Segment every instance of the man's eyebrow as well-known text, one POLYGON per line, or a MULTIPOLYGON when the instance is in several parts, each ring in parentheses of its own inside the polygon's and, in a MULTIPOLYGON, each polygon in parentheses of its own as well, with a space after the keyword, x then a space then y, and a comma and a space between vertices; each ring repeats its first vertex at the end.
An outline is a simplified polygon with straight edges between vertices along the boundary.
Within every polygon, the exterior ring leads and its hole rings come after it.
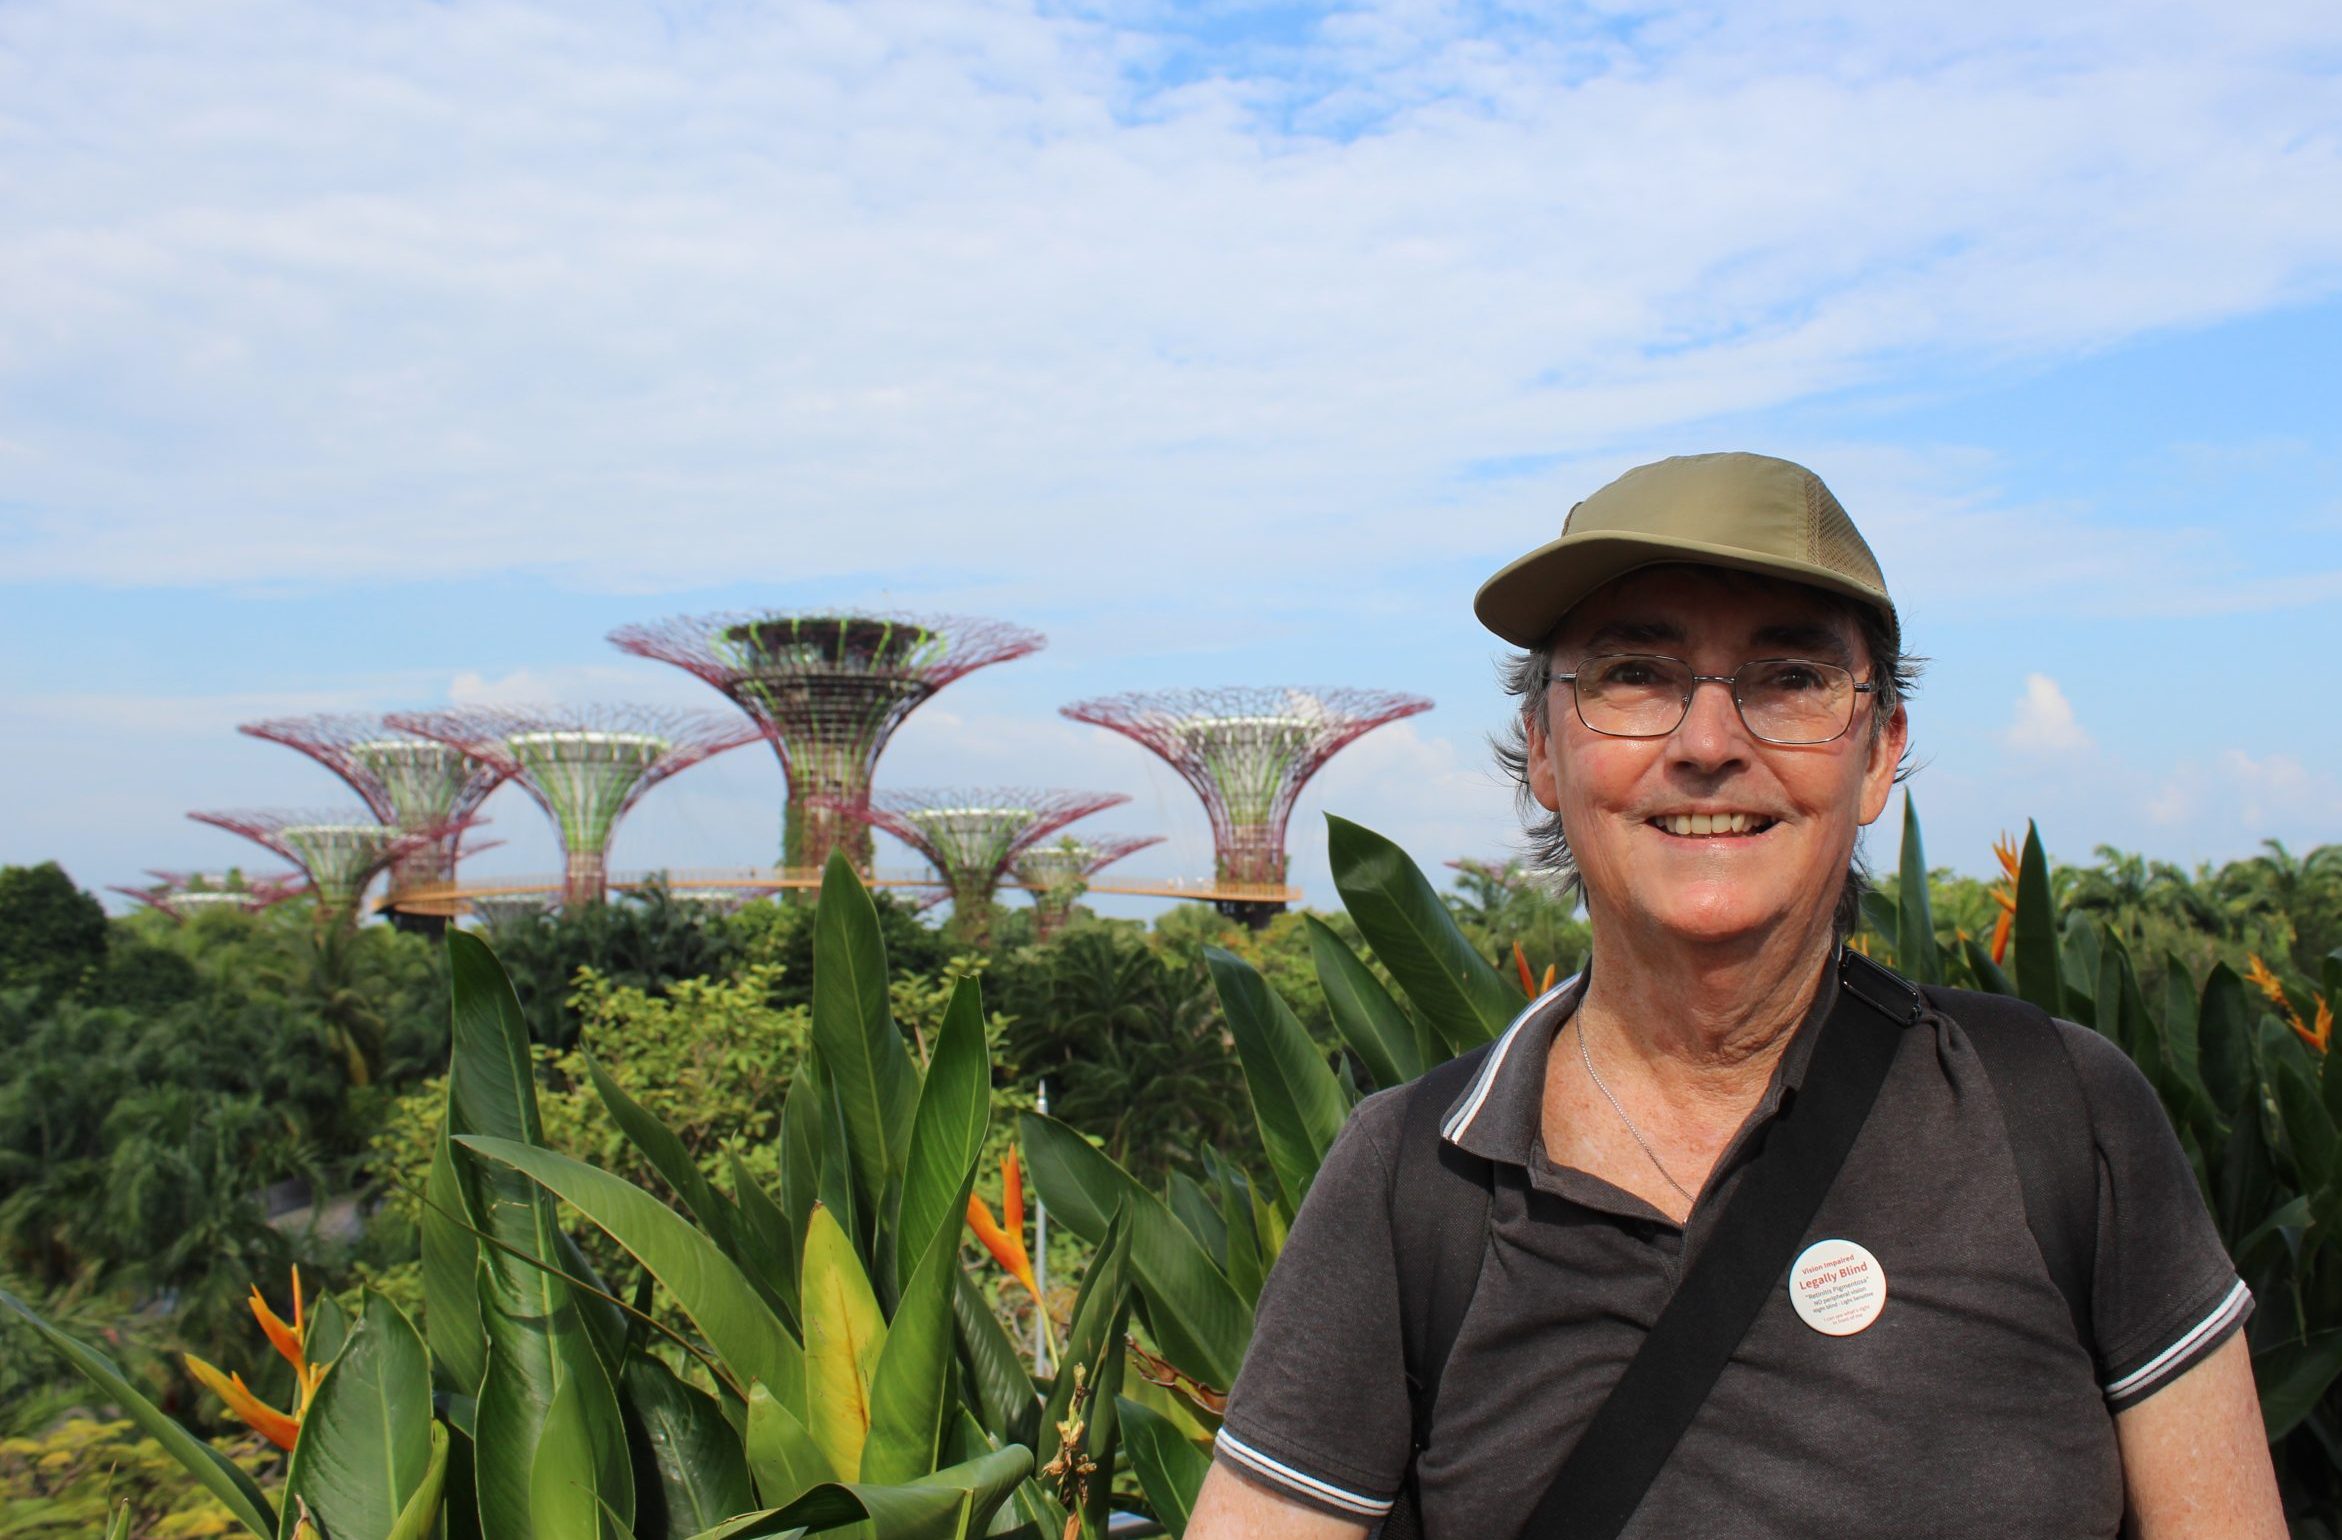
POLYGON ((1822 661, 1851 662, 1851 653, 1843 638, 1834 628, 1818 623, 1787 623, 1760 627, 1752 635, 1751 644, 1760 648, 1783 648, 1801 656, 1810 656, 1822 661))
POLYGON ((1663 620, 1619 620, 1605 623, 1593 631, 1581 644, 1588 653, 1597 653, 1617 647, 1640 648, 1658 645, 1682 645, 1686 640, 1686 633, 1679 625, 1663 620))

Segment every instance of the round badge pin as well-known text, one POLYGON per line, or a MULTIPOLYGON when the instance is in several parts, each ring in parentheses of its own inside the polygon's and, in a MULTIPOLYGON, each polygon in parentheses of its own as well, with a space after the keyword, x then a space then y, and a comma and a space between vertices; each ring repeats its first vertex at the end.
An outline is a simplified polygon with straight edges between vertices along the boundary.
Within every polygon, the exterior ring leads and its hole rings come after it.
POLYGON ((1849 1240, 1833 1239, 1816 1242, 1801 1253, 1790 1270, 1788 1286, 1791 1303, 1801 1319, 1812 1329, 1830 1336, 1846 1336, 1861 1332, 1877 1320, 1887 1299, 1887 1282, 1882 1265, 1868 1249, 1849 1240))

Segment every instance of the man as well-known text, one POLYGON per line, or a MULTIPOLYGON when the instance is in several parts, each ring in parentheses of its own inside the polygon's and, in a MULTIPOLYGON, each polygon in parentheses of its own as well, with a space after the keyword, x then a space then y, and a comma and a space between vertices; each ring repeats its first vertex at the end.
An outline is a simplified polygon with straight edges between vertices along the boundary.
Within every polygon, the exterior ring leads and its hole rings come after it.
MULTIPOLYGON (((1869 546, 1817 476, 1782 460, 1739 454, 1680 458, 1634 470, 1575 507, 1562 535, 1492 577, 1475 605, 1482 622, 1525 652, 1509 676, 1522 710, 1512 753, 1541 857, 1582 888, 1593 940, 1587 973, 1529 1007, 1440 1110, 1439 1136, 1491 1170, 1476 1278, 1429 1407, 1411 1405, 1398 1235, 1423 1228, 1394 1207, 1410 1087, 1362 1102, 1319 1174, 1270 1282, 1189 1536, 1361 1536, 1400 1504, 1433 1540, 1516 1536, 1571 1495, 1549 1487, 1767 1152, 1844 1075, 1836 1046, 1816 1057, 1843 994, 1858 832, 1885 809, 1908 739, 1899 620, 1869 546)), ((2019 1147, 1961 1008, 1914 996, 1910 1024, 1878 1049, 1875 1099, 1856 1122, 1790 1267, 1762 1278, 1765 1299, 1632 1505, 1624 1535, 1807 1536, 1823 1533, 2064 1536, 2283 1536, 2240 1325, 2250 1308, 2151 1089, 2116 1048, 2082 1028, 2038 1022, 2035 1043, 2060 1039, 2088 1122, 2081 1190, 2095 1189, 2084 1301, 2069 1301, 2029 1222, 2019 1147)))

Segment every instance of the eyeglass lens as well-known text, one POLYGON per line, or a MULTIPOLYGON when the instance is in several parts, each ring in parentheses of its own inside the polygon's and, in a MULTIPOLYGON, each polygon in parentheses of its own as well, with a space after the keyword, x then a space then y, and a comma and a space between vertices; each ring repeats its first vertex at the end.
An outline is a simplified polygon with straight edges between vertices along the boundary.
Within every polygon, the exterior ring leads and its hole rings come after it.
MULTIPOLYGON (((1745 727, 1758 739, 1779 744, 1815 744, 1841 737, 1850 725, 1855 693, 1852 673, 1837 665, 1800 659, 1772 659, 1747 662, 1732 676, 1732 692, 1745 727)), ((1623 737, 1657 737, 1672 733, 1687 716, 1694 687, 1694 671, 1680 659, 1649 655, 1607 655, 1585 659, 1575 672, 1575 699, 1581 722, 1596 732, 1623 737)))

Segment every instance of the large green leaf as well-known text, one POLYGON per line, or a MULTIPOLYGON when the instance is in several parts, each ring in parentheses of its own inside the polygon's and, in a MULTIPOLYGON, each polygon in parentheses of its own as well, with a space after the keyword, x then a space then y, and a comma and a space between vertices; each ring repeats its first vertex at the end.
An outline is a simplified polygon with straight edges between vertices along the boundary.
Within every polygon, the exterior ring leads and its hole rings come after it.
MULTIPOLYGON (((590 1459, 576 1457, 572 1451, 589 1446, 592 1440, 585 1403, 589 1378, 582 1375, 563 1380, 548 1406, 529 1473, 529 1517, 533 1534, 545 1540, 610 1534, 606 1516, 625 1526, 631 1520, 631 1502, 622 1508, 601 1490, 597 1465, 590 1459)), ((489 1381, 492 1386, 497 1373, 492 1362, 489 1381)))
POLYGON ((2254 1373, 2268 1441, 2275 1443, 2288 1435, 2316 1406, 2342 1374, 2342 1328, 2331 1328, 2253 1354, 2254 1373))
POLYGON ((555 1532, 539 1532, 532 1514, 540 1495, 567 1524, 581 1498, 631 1521, 631 1471, 616 1394, 570 1285, 543 1266, 562 1267, 569 1250, 550 1197, 518 1169, 478 1158, 465 1141, 484 1136, 534 1151, 542 1138, 526 1024, 511 985, 487 944, 467 932, 451 931, 447 937, 452 1003, 452 1050, 445 1126, 464 1216, 499 1245, 480 1247, 476 1284, 488 1352, 475 1415, 474 1476, 482 1530, 500 1540, 555 1540, 555 1532))
POLYGON ((2013 934, 2015 949, 2015 980, 2019 995, 2053 1015, 2066 1014, 2059 943, 2059 926, 2050 883, 2046 855, 2036 827, 2030 821, 2019 864, 2013 934))
POLYGON ((1230 1162, 1214 1155, 1208 1162, 1214 1174, 1227 1235, 1227 1278, 1248 1309, 1256 1304, 1269 1264, 1256 1226, 1250 1180, 1230 1162))
POLYGON ((792 1299, 796 1278, 801 1271, 803 1238, 811 1211, 818 1200, 824 1141, 823 1118, 829 1095, 817 1053, 810 1050, 801 1055, 782 1105, 777 1135, 779 1174, 777 1200, 787 1226, 792 1299))
POLYGON ((1204 1248, 1215 1265, 1225 1272, 1228 1240, 1227 1225, 1213 1199, 1196 1180, 1183 1172, 1173 1171, 1166 1176, 1164 1198, 1172 1212, 1204 1248))
POLYGON ((1069 1126, 1037 1113, 1020 1116, 1020 1136, 1035 1185, 1054 1216, 1087 1241, 1101 1243, 1115 1210, 1127 1207, 1131 1217, 1131 1265, 1156 1345, 1169 1361, 1202 1383, 1223 1390, 1232 1384, 1251 1331, 1251 1310, 1167 1206, 1069 1126))
MULTIPOLYGON (((904 1284, 871 1378, 871 1422, 858 1473, 860 1481, 891 1484, 923 1476, 935 1470, 947 1413, 954 1404, 954 1282, 963 1275, 959 1262, 960 1222, 935 1227, 904 1284)), ((969 1151, 969 1165, 953 1198, 959 1213, 964 1214, 974 1177, 973 1150, 969 1151)))
POLYGON ((805 1332, 804 1388, 800 1399, 792 1403, 834 1470, 845 1479, 857 1479, 871 1421, 871 1383, 888 1331, 868 1278, 850 1239, 825 1206, 815 1210, 808 1226, 800 1291, 805 1332))
POLYGON ((429 1356, 419 1332, 388 1300, 369 1292, 362 1317, 325 1374, 306 1413, 286 1476, 287 1505, 280 1519, 280 1534, 289 1539, 299 1518, 295 1497, 306 1503, 311 1518, 328 1536, 388 1534, 424 1480, 432 1461, 432 1389, 429 1356))
POLYGON ((1297 1210, 1343 1124, 1348 1109, 1338 1081, 1298 1020, 1253 967, 1222 949, 1207 946, 1204 955, 1239 1053, 1261 1143, 1289 1203, 1297 1210))
POLYGON ((979 1157, 988 1126, 991 1101, 991 1068, 978 981, 973 976, 958 979, 945 1012, 920 1093, 908 1145, 896 1232, 898 1257, 905 1266, 923 1256, 937 1231, 946 1230, 955 1240, 964 1222, 969 1180, 979 1157))
POLYGON ((739 1269, 707 1236, 654 1196, 620 1178, 561 1154, 505 1140, 465 1137, 457 1143, 481 1157, 519 1171, 568 1204, 612 1238, 657 1278, 696 1326, 739 1385, 759 1379, 786 1396, 802 1393, 803 1354, 777 1315, 739 1269))
POLYGON ((1083 1277, 1060 1354, 1060 1365, 1041 1422, 1051 1435, 1068 1416, 1076 1386, 1075 1366, 1082 1366, 1089 1386, 1096 1387, 1108 1359, 1120 1360, 1124 1345, 1114 1325, 1123 1317, 1129 1299, 1130 1211, 1120 1210, 1112 1217, 1083 1277))
POLYGON ((1010 1441, 1033 1443, 1041 1399, 1018 1349, 963 1266, 954 1284, 953 1308, 960 1352, 985 1424, 1010 1441))
POLYGON ((571 1304, 566 1300, 550 1313, 523 1313, 540 1306, 547 1292, 524 1298, 502 1287, 485 1256, 479 1269, 482 1316, 489 1342, 488 1363, 474 1415, 474 1482, 481 1531, 500 1540, 563 1540, 594 1535, 605 1505, 622 1522, 632 1522, 632 1474, 616 1393, 571 1304), (573 1527, 582 1513, 589 1522, 583 1530, 573 1527))
POLYGON ((2018 994, 2016 987, 1999 965, 1992 960, 1989 950, 1973 938, 1962 938, 1961 949, 1974 978, 1974 987, 1981 991, 2010 996, 2018 994))
POLYGON ((1416 1028, 1363 961, 1320 918, 1307 914, 1303 915, 1318 978, 1336 1028, 1346 1045, 1358 1056, 1379 1089, 1387 1089, 1416 1078, 1432 1066, 1424 1061, 1416 1028))
POLYGON ((747 1400, 743 1449, 760 1497, 769 1506, 777 1510, 822 1483, 835 1481, 839 1474, 802 1421, 763 1384, 751 1384, 747 1400))
MULTIPOLYGON (((627 1359, 620 1384, 639 1435, 639 1445, 655 1478, 660 1534, 693 1534, 756 1505, 741 1439, 712 1397, 677 1378, 662 1361, 640 1352, 627 1359)), ((638 1508, 648 1515, 653 1494, 638 1483, 638 1508)))
POLYGON ((437 1377, 453 1393, 475 1398, 486 1364, 486 1345, 477 1296, 478 1243, 459 1217, 466 1211, 443 1121, 427 1179, 426 1204, 419 1223, 425 1330, 437 1377))
POLYGON ((2097 1021, 2097 994, 2103 949, 2100 927, 2086 914, 2078 912, 2063 916, 2059 949, 2060 972, 2064 1001, 2063 1014, 2077 1023, 2105 1030, 2097 1021))
POLYGON ((2312 1080, 2294 1064, 2287 1062, 2276 1065, 2273 1078, 2287 1144, 2294 1160, 2298 1184, 2306 1191, 2320 1191, 2336 1179, 2337 1132, 2312 1080))
POLYGON ((2232 1118, 2240 1119, 2247 1113, 2246 1099, 2255 1093, 2251 1043, 2255 1013, 2249 1009, 2241 978, 2224 963, 2216 963, 2206 978, 2196 1014, 2198 1069, 2202 1083, 2214 1104, 2232 1118))
POLYGON ((842 852, 834 852, 826 868, 816 915, 812 991, 812 1037, 833 1086, 851 1159, 853 1186, 865 1214, 881 1213, 891 1182, 901 1171, 919 1090, 918 1076, 891 1015, 885 947, 873 903, 842 852))
MULTIPOLYGON (((422 1481, 411 1494, 385 1536, 385 1540, 429 1540, 439 1532, 452 1437, 446 1425, 433 1420, 428 1429, 429 1455, 422 1481)), ((460 1521, 465 1515, 448 1515, 449 1519, 460 1521)), ((452 1532, 445 1540, 454 1540, 452 1532)))
POLYGON ((2230 1109, 2214 1107, 2202 1077, 2197 987, 2189 969, 2178 957, 2167 951, 2164 956, 2163 1008, 2160 1018, 2161 1032, 2174 1086, 2182 1089, 2189 1103, 2198 1109, 2197 1127, 2207 1134, 2225 1122, 2230 1109))
POLYGON ((763 1187, 736 1150, 726 1150, 739 1218, 736 1237, 741 1244, 741 1266, 794 1330, 797 1324, 797 1283, 799 1238, 792 1233, 787 1213, 763 1187))
POLYGON ((784 1506, 762 1513, 742 1516, 696 1536, 692 1540, 769 1540, 797 1529, 815 1533, 868 1521, 874 1540, 956 1540, 986 1534, 997 1511, 1032 1469, 1032 1453, 1020 1445, 1010 1445, 907 1484, 887 1486, 864 1483, 824 1483, 784 1506))
POLYGON ((1436 1033, 1457 1053, 1500 1034, 1522 1007, 1520 996, 1471 945, 1426 877, 1399 846, 1366 828, 1329 813, 1329 852, 1334 878, 1349 913, 1377 957, 1436 1033))
POLYGON ((328 1364, 338 1356, 354 1325, 332 1294, 320 1293, 310 1302, 301 1335, 303 1355, 312 1366, 328 1364))
POLYGON ((254 1535, 273 1540, 277 1519, 266 1497, 248 1475, 209 1445, 198 1439, 140 1394, 105 1355, 56 1329, 14 1295, 0 1289, 0 1306, 14 1313, 97 1388, 119 1411, 161 1446, 254 1535))
POLYGON ((1913 797, 1906 788, 1898 883, 1897 928, 1894 936, 1898 969, 1906 978, 1921 984, 1940 984, 1945 982, 1934 931, 1921 829, 1913 797))
POLYGON ((1129 1458, 1155 1515, 1172 1537, 1183 1536, 1211 1461, 1175 1424, 1151 1408, 1126 1396, 1119 1400, 1120 1423, 1129 1458))

